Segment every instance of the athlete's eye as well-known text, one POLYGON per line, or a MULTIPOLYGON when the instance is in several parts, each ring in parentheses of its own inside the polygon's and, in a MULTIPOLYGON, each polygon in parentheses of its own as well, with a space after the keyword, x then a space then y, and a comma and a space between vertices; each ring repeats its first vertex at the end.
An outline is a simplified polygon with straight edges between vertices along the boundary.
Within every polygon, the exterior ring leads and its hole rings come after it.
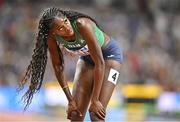
POLYGON ((62 31, 63 30, 63 26, 59 27, 58 26, 58 30, 62 31))
POLYGON ((64 21, 67 25, 68 20, 66 19, 64 21))
POLYGON ((59 30, 63 30, 63 27, 60 27, 59 30))

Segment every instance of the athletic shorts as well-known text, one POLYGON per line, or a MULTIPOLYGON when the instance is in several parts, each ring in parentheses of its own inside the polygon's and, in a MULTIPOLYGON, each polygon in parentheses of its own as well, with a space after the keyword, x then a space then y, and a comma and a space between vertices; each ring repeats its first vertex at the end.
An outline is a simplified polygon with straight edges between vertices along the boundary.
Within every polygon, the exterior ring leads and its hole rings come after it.
MULTIPOLYGON (((110 59, 115 60, 122 64, 123 62, 123 51, 121 47, 120 46, 120 45, 117 40, 116 40, 112 38, 111 38, 107 45, 106 45, 105 49, 102 50, 104 60, 106 60, 110 59)), ((94 65, 94 63, 91 57, 89 56, 91 55, 86 55, 88 56, 82 56, 79 58, 90 64, 94 65)))

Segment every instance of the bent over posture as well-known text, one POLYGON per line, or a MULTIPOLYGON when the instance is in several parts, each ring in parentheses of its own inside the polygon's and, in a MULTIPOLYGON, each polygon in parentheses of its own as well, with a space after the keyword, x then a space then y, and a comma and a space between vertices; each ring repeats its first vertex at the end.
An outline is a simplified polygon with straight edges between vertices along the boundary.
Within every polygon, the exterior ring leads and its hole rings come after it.
POLYGON ((58 8, 49 8, 44 11, 39 23, 37 39, 34 51, 33 52, 32 59, 28 67, 24 78, 20 84, 20 89, 22 89, 25 83, 30 79, 30 85, 28 91, 24 94, 24 99, 26 103, 25 110, 29 105, 33 97, 33 94, 37 92, 41 87, 46 67, 47 59, 47 50, 49 50, 52 61, 53 66, 57 79, 65 94, 68 100, 67 118, 73 121, 83 121, 87 110, 89 105, 90 118, 93 121, 105 120, 106 112, 106 108, 117 82, 122 61, 122 51, 115 40, 107 35, 98 25, 95 20, 88 16, 78 12, 72 11, 65 11, 58 8), (71 93, 67 84, 64 80, 64 65, 63 54, 77 55, 81 56, 80 57, 77 63, 72 94, 71 93), (68 52, 64 54, 63 51, 68 52))

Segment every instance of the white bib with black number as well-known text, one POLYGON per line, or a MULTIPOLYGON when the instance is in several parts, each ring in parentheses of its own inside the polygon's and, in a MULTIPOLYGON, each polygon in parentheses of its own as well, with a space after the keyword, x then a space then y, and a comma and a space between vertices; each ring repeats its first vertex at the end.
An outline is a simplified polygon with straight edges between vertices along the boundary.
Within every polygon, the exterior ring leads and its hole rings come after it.
POLYGON ((116 70, 111 68, 109 73, 108 80, 109 81, 116 85, 118 78, 120 73, 116 70))

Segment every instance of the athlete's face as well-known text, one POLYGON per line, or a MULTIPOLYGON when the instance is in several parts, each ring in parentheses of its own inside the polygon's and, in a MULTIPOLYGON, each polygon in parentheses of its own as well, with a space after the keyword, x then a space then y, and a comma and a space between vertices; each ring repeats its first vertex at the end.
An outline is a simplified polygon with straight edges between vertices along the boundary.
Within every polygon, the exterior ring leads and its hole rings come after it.
POLYGON ((58 17, 54 20, 53 27, 53 32, 57 35, 59 35, 63 37, 68 37, 73 36, 74 32, 70 22, 68 18, 64 17, 58 17))

